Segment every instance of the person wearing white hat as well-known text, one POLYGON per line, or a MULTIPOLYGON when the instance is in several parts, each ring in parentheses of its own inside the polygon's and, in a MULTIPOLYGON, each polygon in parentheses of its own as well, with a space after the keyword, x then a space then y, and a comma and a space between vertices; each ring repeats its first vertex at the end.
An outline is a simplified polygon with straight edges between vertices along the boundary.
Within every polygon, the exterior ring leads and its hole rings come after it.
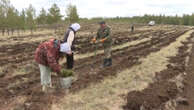
POLYGON ((67 65, 67 69, 72 69, 74 64, 74 56, 73 52, 75 49, 75 45, 74 47, 75 43, 75 36, 77 31, 80 30, 81 27, 80 24, 76 23, 72 23, 74 24, 71 24, 69 28, 68 27, 66 34, 65 32, 64 40, 63 41, 68 44, 69 44, 69 45, 71 48, 71 54, 67 54, 66 57, 67 65))

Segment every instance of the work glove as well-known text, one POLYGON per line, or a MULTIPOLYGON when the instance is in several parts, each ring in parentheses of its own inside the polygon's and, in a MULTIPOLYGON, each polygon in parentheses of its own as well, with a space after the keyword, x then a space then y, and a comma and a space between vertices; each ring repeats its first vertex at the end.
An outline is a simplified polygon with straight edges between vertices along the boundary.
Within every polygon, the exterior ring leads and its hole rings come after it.
POLYGON ((103 43, 105 42, 106 38, 102 39, 101 38, 100 42, 103 43))
POLYGON ((93 38, 91 42, 94 43, 96 43, 96 38, 93 38))

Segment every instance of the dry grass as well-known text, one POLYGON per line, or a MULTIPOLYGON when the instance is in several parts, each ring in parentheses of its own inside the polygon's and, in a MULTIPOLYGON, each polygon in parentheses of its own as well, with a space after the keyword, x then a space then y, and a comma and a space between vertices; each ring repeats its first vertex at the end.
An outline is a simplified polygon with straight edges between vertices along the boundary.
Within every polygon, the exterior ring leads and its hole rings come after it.
MULTIPOLYGON (((50 33, 54 33, 54 30, 51 30, 46 29, 42 30, 38 30, 34 32, 33 31, 33 35, 46 34, 50 33)), ((6 32, 4 36, 0 35, 0 37, 5 39, 10 38, 12 38, 19 37, 17 32, 15 31, 13 36, 10 31, 10 35, 6 35, 8 34, 6 32)), ((20 36, 25 36, 32 35, 31 32, 32 31, 27 30, 29 31, 21 32, 20 31, 20 36)))
POLYGON ((11 100, 13 101, 11 103, 3 105, 1 105, 1 108, 4 108, 0 110, 24 110, 25 109, 23 105, 27 99, 27 96, 15 96, 17 97, 13 97, 11 100))
MULTIPOLYGON (((120 49, 131 46, 136 45, 143 42, 148 41, 152 38, 151 37, 149 38, 145 38, 141 40, 134 41, 122 44, 123 45, 120 45, 112 47, 112 51, 115 50, 120 49)), ((89 53, 83 54, 75 55, 75 60, 78 60, 86 58, 93 56, 94 56, 94 51, 93 53, 89 53)), ((98 50, 96 53, 96 55, 101 54, 105 53, 104 52, 104 50, 98 50)), ((60 61, 60 64, 62 64, 66 62, 66 59, 62 59, 64 60, 60 61)))
MULTIPOLYGON (((115 46, 111 49, 114 50, 125 48, 130 46, 137 45, 137 44, 151 40, 151 37, 153 36, 148 36, 150 37, 139 40, 134 41, 125 43, 117 46, 115 46)), ((76 55, 75 58, 77 60, 86 58, 90 57, 94 55, 94 53, 88 53, 84 54, 76 55)), ((101 50, 98 50, 97 52, 97 56, 99 54, 101 54, 105 51, 101 50)), ((140 35, 142 34, 136 34, 132 36, 135 37, 139 37, 137 36, 142 37, 140 35)), ((168 31, 170 32, 166 32, 166 35, 168 33, 172 33, 176 31, 168 31)), ((150 32, 147 32, 143 34, 147 34, 150 32)), ((64 62, 66 61, 61 61, 64 62)))
MULTIPOLYGON (((112 50, 122 49, 123 48, 131 46, 136 45, 143 42, 149 41, 151 37, 147 38, 145 38, 141 40, 134 41, 125 43, 117 46, 112 47, 112 50)), ((93 56, 95 54, 93 53, 88 53, 84 54, 76 55, 75 58, 77 60, 82 59, 93 56)), ((97 56, 99 54, 101 54, 105 51, 103 50, 98 50, 97 52, 97 56)))
POLYGON ((5 72, 4 74, 4 68, 0 67, 0 76, 4 76, 5 72))
POLYGON ((27 43, 40 42, 46 41, 47 40, 51 38, 56 38, 56 37, 52 35, 48 36, 50 35, 47 36, 35 38, 31 37, 26 37, 22 39, 18 40, 10 39, 9 41, 1 42, 0 46, 7 45, 13 45, 27 43))
POLYGON ((176 56, 178 53, 178 48, 184 44, 180 43, 187 40, 185 39, 191 36, 189 35, 194 31, 189 31, 183 35, 178 38, 177 41, 164 48, 163 48, 158 52, 156 52, 152 53, 145 58, 139 60, 143 63, 142 64, 135 66, 130 69, 127 69, 121 72, 115 77, 111 77, 106 79, 102 82, 91 86, 75 94, 70 94, 61 99, 61 104, 56 104, 62 106, 63 106, 63 110, 122 110, 121 106, 126 103, 124 102, 122 95, 128 94, 126 93, 133 90, 141 90, 147 87, 149 83, 151 83, 152 82, 156 72, 159 72, 165 69, 168 64, 169 57, 176 56))

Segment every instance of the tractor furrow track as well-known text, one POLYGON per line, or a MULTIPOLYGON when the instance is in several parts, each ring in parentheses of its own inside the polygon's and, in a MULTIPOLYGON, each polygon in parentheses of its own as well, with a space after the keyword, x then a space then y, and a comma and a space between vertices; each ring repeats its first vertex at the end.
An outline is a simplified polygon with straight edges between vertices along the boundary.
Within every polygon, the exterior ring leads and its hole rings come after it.
MULTIPOLYGON (((81 68, 81 71, 79 68, 79 73, 77 81, 75 81, 71 89, 71 90, 75 92, 75 91, 86 88, 87 87, 92 83, 100 82, 100 81, 109 76, 113 76, 117 74, 118 72, 119 71, 127 68, 131 68, 133 66, 141 63, 138 59, 146 56, 153 52, 159 51, 162 48, 169 45, 171 43, 175 42, 178 37, 186 32, 187 31, 182 31, 184 32, 179 32, 178 34, 171 36, 167 36, 171 38, 170 39, 166 39, 166 37, 161 38, 152 39, 152 43, 148 42, 142 46, 141 44, 139 47, 137 45, 134 49, 127 51, 127 50, 119 52, 119 54, 113 55, 113 59, 115 59, 117 63, 115 64, 113 64, 113 66, 109 68, 106 68, 98 69, 95 74, 90 74, 90 72, 88 72, 90 66, 86 66, 81 68)), ((94 64, 98 66, 100 65, 98 64, 94 64)))
MULTIPOLYGON (((87 66, 91 67, 91 65, 94 65, 101 62, 101 58, 103 54, 100 54, 95 57, 93 56, 87 58, 76 60, 76 64, 75 71, 79 71, 82 67, 87 67, 87 66), (94 60, 94 59, 98 59, 99 60, 94 60)), ((151 45, 150 44, 151 41, 148 41, 140 43, 139 44, 127 47, 121 49, 117 49, 113 51, 114 56, 118 54, 122 51, 126 51, 129 50, 127 51, 132 52, 137 49, 143 48, 147 45, 151 45)), ((12 77, 12 79, 19 79, 17 80, 24 78, 32 76, 31 74, 27 74, 23 75, 19 75, 15 77, 12 77)), ((168 35, 165 35, 163 36, 159 34, 157 35, 161 36, 162 36, 162 37, 158 37, 161 39, 163 37, 166 37, 167 38, 177 33, 168 33, 168 35)), ((14 64, 13 66, 14 62, 12 62, 12 67, 11 65, 12 68, 17 68, 18 64, 19 65, 25 65, 25 63, 17 63, 16 62, 17 66, 14 66, 14 64)), ((27 61, 31 58, 25 57, 24 57, 27 61)), ((24 59, 22 59, 21 62, 23 62, 26 60, 24 59)), ((29 57, 32 57, 33 59, 33 54, 29 57)), ((35 71, 39 69, 35 68, 37 69, 33 71, 35 71)), ((167 40, 166 40, 167 42, 169 41, 167 40)))
MULTIPOLYGON (((150 43, 156 44, 156 43, 161 41, 159 40, 165 40, 162 42, 169 42, 170 39, 173 39, 173 36, 178 36, 187 31, 185 31, 179 32, 181 31, 176 31, 178 32, 168 33, 168 35, 166 35, 160 34, 158 35, 162 37, 157 37, 153 38, 152 36, 151 40, 139 43, 138 44, 127 47, 125 47, 121 49, 117 49, 112 51, 114 57, 114 53, 116 56, 117 54, 122 52, 123 51, 128 52, 132 52, 139 49, 144 48, 147 46, 149 46, 152 44, 150 43)), ((78 68, 81 68, 85 66, 96 65, 94 64, 99 63, 103 55, 104 54, 99 54, 96 56, 92 56, 86 59, 81 59, 78 61, 76 61, 76 65, 81 65, 76 67, 74 68, 78 70, 80 69, 78 68), (95 59, 100 59, 98 60, 95 59), (86 62, 88 63, 85 63, 86 62)))
MULTIPOLYGON (((27 61, 33 59, 34 53, 35 50, 40 42, 33 42, 29 43, 25 43, 14 45, 5 45, 0 47, 0 53, 3 53, 2 55, 0 54, 0 62, 1 60, 0 64, 1 66, 7 64, 12 64, 27 61), (7 57, 8 56, 10 57, 7 57)), ((76 51, 77 54, 89 52, 86 50, 89 49, 93 47, 87 40, 84 40, 88 37, 82 37, 79 39, 83 39, 84 43, 84 44, 88 45, 84 47, 87 49, 80 50, 79 48, 76 49, 77 53, 76 51)), ((121 42, 118 44, 117 45, 127 42, 129 41, 123 40, 125 42, 121 42)), ((75 44, 78 46, 78 48, 80 44, 79 42, 75 44)), ((122 39, 127 39, 125 38, 124 38, 122 39)), ((133 39, 135 40, 136 39, 132 38, 133 39)), ((141 32, 142 33, 145 31, 141 32)), ((136 38, 138 38, 137 36, 136 38)), ((92 48, 91 50, 93 50, 92 48)))
MULTIPOLYGON (((38 45, 38 43, 28 44, 29 43, 26 43, 18 45, 18 47, 14 47, 14 49, 11 45, 11 47, 4 48, 10 50, 11 49, 10 53, 9 51, 3 54, 2 56, 6 56, 5 57, 4 59, 4 57, 0 57, 0 62, 1 60, 0 65, 2 66, 6 64, 12 64, 10 65, 21 63, 19 62, 23 62, 31 60, 34 58, 34 53, 35 49, 38 45), (8 57, 6 57, 8 55, 10 56, 8 57)), ((158 36, 159 34, 159 38, 161 36, 165 36, 166 32, 162 31, 150 31, 150 33, 143 34, 142 33, 140 37, 130 37, 132 38, 127 37, 120 39, 120 41, 119 40, 119 38, 118 37, 118 41, 116 39, 115 42, 120 42, 120 43, 114 43, 113 46, 115 46, 123 44, 127 42, 133 41, 136 40, 140 40, 146 38, 148 38, 150 36, 158 36)), ((91 45, 84 48, 81 49, 83 50, 79 50, 77 54, 82 53, 92 52, 93 51, 95 47, 91 44, 86 42, 86 44, 87 44, 91 45)), ((102 49, 103 47, 101 46, 97 49, 102 49)), ((172 34, 175 32, 171 33, 172 34)), ((169 32, 168 34, 170 34, 169 32)))
MULTIPOLYGON (((104 69, 100 69, 96 70, 96 74, 90 74, 90 72, 89 72, 91 67, 87 66, 74 70, 78 72, 82 72, 78 74, 78 78, 73 84, 71 90, 73 92, 83 89, 87 87, 92 83, 96 83, 99 82, 105 78, 109 76, 113 76, 116 75, 117 72, 123 69, 132 67, 133 66, 142 63, 138 61, 139 58, 144 57, 149 54, 153 52, 159 51, 162 48, 166 46, 175 41, 179 36, 185 32, 186 31, 182 32, 179 32, 178 34, 171 36, 166 36, 171 38, 170 39, 170 40, 165 41, 165 38, 167 37, 159 37, 155 39, 151 39, 154 41, 151 43, 150 44, 151 41, 139 46, 134 46, 132 50, 127 51, 128 48, 125 49, 125 51, 118 50, 118 51, 122 51, 117 53, 119 54, 113 55, 113 59, 114 59, 118 62, 111 67, 104 69)), ((5 95, 3 96, 9 97, 9 98, 14 96, 23 95, 28 95, 34 90, 30 90, 35 88, 32 87, 36 87, 39 83, 39 75, 34 75, 37 77, 32 77, 31 81, 29 82, 22 83, 8 89, 4 88, 1 89, 5 92, 3 93, 10 94, 9 96, 5 95)), ((100 65, 100 61, 99 63, 93 68, 97 68, 99 67, 96 67, 100 65)), ((38 71, 38 69, 36 73, 33 74, 37 74, 38 71)), ((52 78, 55 80, 56 80, 56 78, 52 78)))
MULTIPOLYGON (((14 45, 9 45, 1 46, 0 49, 0 53, 4 53, 2 54, 0 54, 0 65, 2 66, 6 64, 17 64, 17 63, 26 61, 31 60, 33 59, 35 48, 38 46, 39 42, 34 42, 32 43, 25 43, 14 45), (8 56, 10 57, 7 57, 8 56)), ((113 39, 115 39, 113 45, 119 45, 124 43, 127 42, 134 40, 140 40, 151 34, 154 35, 154 34, 157 35, 159 33, 159 34, 166 31, 159 30, 159 32, 155 31, 149 30, 151 31, 145 32, 146 31, 141 31, 137 32, 137 33, 141 33, 140 37, 136 37, 138 36, 127 38, 129 37, 123 37, 123 33, 115 33, 115 36, 114 34, 113 39), (118 37, 119 36, 121 37, 118 37)), ((79 53, 84 53, 93 51, 95 47, 90 44, 89 42, 85 41, 84 40, 84 44, 88 45, 86 47, 81 49, 77 48, 77 52, 75 53, 81 54, 79 53)), ((133 33, 131 34, 128 35, 136 35, 136 33, 133 33)), ((80 44, 78 42, 77 46, 79 47, 80 44)), ((104 47, 100 46, 99 49, 101 49, 104 47)), ((83 37, 81 37, 81 39, 86 39, 83 37)), ((126 34, 125 32, 124 34, 126 34)))
MULTIPOLYGON (((101 82, 101 81, 109 76, 114 76, 121 70, 130 68, 135 65, 141 64, 142 63, 138 61, 139 58, 144 57, 145 57, 150 54, 150 53, 159 51, 162 48, 167 46, 171 43, 176 42, 176 39, 181 35, 185 33, 186 32, 183 32, 173 36, 169 39, 168 40, 167 38, 168 42, 164 42, 158 39, 154 39, 152 43, 144 48, 133 51, 133 53, 122 51, 120 55, 116 57, 114 55, 114 58, 117 62, 117 64, 116 64, 111 67, 104 69, 100 69, 94 74, 88 74, 87 72, 82 74, 78 77, 77 81, 75 81, 70 89, 70 92, 76 93, 92 84, 92 83, 96 83, 101 82)), ((34 109, 38 107, 41 108, 41 107, 36 104, 44 102, 45 101, 41 100, 37 102, 33 102, 34 99, 36 101, 42 98, 38 97, 35 97, 41 93, 37 92, 37 93, 32 95, 31 97, 27 99, 25 103, 30 103, 32 104, 29 108, 33 107, 34 109)), ((57 92, 57 96, 62 97, 66 96, 65 95, 62 91, 62 93, 63 94, 59 95, 61 93, 57 92)), ((51 103, 53 101, 51 101, 47 103, 51 103)), ((164 38, 163 40, 165 40, 164 38)))
MULTIPOLYGON (((184 87, 178 87, 176 83, 177 82, 170 81, 168 81, 173 79, 171 78, 174 78, 179 75, 182 75, 187 71, 186 62, 185 62, 187 57, 190 56, 191 58, 191 53, 187 51, 188 47, 188 45, 194 43, 190 40, 193 38, 194 38, 194 34, 192 34, 185 43, 184 41, 183 43, 184 45, 180 47, 179 47, 177 56, 171 57, 170 58, 169 62, 172 64, 167 65, 167 69, 164 70, 156 74, 155 79, 156 77, 156 80, 148 86, 148 87, 141 91, 131 91, 127 94, 126 98, 127 102, 126 105, 123 106, 124 110, 132 110, 141 109, 142 107, 146 110, 164 110, 168 109, 165 107, 169 107, 173 109, 176 105, 167 106, 165 105, 166 103, 174 100, 175 102, 176 100, 176 99, 182 91, 181 89, 184 89, 184 87)), ((183 104, 187 105, 187 102, 184 102, 183 104)), ((183 103, 178 103, 178 104, 182 104, 183 103)))

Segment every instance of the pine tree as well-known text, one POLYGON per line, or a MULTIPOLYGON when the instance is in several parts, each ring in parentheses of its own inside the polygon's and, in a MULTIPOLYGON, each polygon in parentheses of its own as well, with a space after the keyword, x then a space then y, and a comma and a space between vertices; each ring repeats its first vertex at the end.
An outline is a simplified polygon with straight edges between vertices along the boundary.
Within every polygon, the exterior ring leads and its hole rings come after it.
POLYGON ((30 29, 32 34, 33 34, 33 28, 34 30, 36 25, 35 22, 35 10, 31 4, 30 4, 28 8, 26 10, 26 24, 29 29, 30 29))
POLYGON ((8 27, 7 23, 8 21, 7 20, 7 16, 8 10, 11 5, 9 0, 0 0, 0 26, 3 28, 8 27))
POLYGON ((41 10, 39 15, 37 19, 37 23, 40 24, 47 24, 47 18, 48 20, 47 15, 47 13, 45 9, 43 7, 42 10, 41 10))
POLYGON ((26 13, 24 9, 23 9, 21 13, 20 14, 20 21, 19 19, 20 23, 20 28, 24 30, 25 32, 26 26, 26 13))
POLYGON ((49 24, 56 24, 60 21, 61 21, 62 16, 60 12, 60 8, 56 5, 58 4, 53 4, 51 8, 49 10, 48 16, 48 20, 47 20, 49 24))
POLYGON ((74 5, 69 4, 66 10, 67 18, 67 20, 71 23, 78 22, 79 18, 79 17, 76 6, 74 5))

